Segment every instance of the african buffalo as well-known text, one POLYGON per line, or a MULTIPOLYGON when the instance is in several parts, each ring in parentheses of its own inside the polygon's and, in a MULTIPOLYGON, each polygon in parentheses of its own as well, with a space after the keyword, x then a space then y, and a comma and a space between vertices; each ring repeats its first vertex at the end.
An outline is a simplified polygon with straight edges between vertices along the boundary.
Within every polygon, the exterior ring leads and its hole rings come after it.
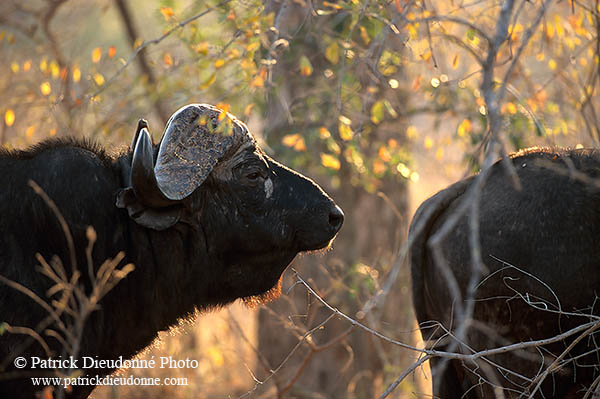
MULTIPOLYGON (((36 330, 49 346, 50 354, 28 335, 6 332, 0 335, 0 364, 9 366, 0 373, 0 398, 33 398, 40 387, 34 387, 29 377, 48 370, 14 369, 12 360, 18 355, 28 360, 35 356, 45 359, 61 357, 64 347, 59 336, 46 334, 48 327, 62 334, 54 319, 40 330, 40 324, 48 320, 48 311, 21 290, 4 284, 10 280, 26 288, 48 303, 57 299, 56 291, 48 291, 55 283, 39 271, 40 255, 49 262, 55 256, 61 259, 68 280, 76 270, 87 294, 93 290, 86 256, 91 225, 95 231, 96 240, 91 257, 94 276, 102 263, 121 251, 125 254, 120 267, 132 263, 136 268, 102 299, 99 307, 87 320, 77 355, 102 360, 130 359, 151 343, 159 333, 196 312, 226 305, 240 298, 250 301, 266 300, 278 296, 280 276, 298 253, 327 248, 343 224, 343 212, 321 188, 311 180, 273 160, 262 151, 244 124, 231 115, 207 104, 191 104, 181 108, 168 121, 160 145, 152 145, 146 122, 140 121, 131 148, 121 154, 110 155, 97 145, 86 141, 70 139, 48 140, 25 151, 0 151, 0 276, 0 323, 36 330), (72 236, 71 245, 54 209, 30 186, 32 181, 39 185, 63 216, 72 236)), ((93 386, 73 386, 67 398, 86 398, 93 386)), ((87 376, 110 374, 114 368, 84 369, 87 376)), ((64 310, 59 319, 66 325, 73 322, 72 315, 64 310)))
POLYGON ((518 185, 510 176, 508 165, 500 161, 492 166, 479 191, 479 238, 482 264, 481 275, 469 294, 469 281, 477 269, 473 267, 469 207, 441 240, 435 235, 476 193, 477 176, 465 179, 436 194, 421 205, 412 220, 410 235, 413 240, 410 257, 414 306, 424 340, 430 343, 432 348, 466 354, 516 343, 548 339, 583 325, 578 332, 555 342, 500 354, 473 362, 465 358, 448 361, 439 357, 432 360, 434 396, 444 399, 497 397, 500 391, 507 397, 582 398, 589 389, 592 398, 600 371, 600 358, 595 330, 600 327, 596 302, 600 291, 600 151, 594 150, 529 149, 512 155, 509 160, 518 178, 518 185), (469 302, 473 304, 472 318, 461 346, 443 330, 457 334, 463 311, 469 302), (448 272, 455 277, 454 291, 448 272))

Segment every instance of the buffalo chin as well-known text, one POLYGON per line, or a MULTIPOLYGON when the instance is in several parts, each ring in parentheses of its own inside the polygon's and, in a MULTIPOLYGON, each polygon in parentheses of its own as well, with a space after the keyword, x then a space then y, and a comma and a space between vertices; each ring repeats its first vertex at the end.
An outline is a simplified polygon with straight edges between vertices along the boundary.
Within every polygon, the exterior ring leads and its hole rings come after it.
POLYGON ((335 236, 325 241, 321 242, 317 244, 311 245, 301 249, 301 254, 307 254, 324 253, 330 250, 335 239, 335 236))
POLYGON ((272 288, 265 292, 260 294, 242 298, 242 300, 247 307, 251 309, 254 309, 261 305, 269 303, 279 298, 281 294, 281 283, 283 272, 282 274, 277 282, 272 288))

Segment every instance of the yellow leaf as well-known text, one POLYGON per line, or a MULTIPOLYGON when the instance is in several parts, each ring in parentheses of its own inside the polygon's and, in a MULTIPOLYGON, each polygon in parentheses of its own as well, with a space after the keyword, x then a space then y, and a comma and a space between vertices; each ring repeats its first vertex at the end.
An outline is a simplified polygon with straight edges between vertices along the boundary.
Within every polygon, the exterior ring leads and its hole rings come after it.
POLYGON ((426 149, 431 149, 433 146, 433 141, 430 137, 426 137, 424 141, 424 145, 426 149))
POLYGON ((250 87, 259 88, 264 87, 264 79, 261 74, 257 74, 250 83, 250 87))
POLYGON ((216 73, 212 73, 202 84, 200 87, 200 90, 203 90, 211 86, 216 80, 216 73))
POLYGON ((254 61, 250 59, 245 58, 241 60, 240 65, 244 70, 250 72, 254 72, 256 69, 256 65, 254 61))
POLYGON ((163 61, 166 66, 169 67, 173 65, 173 60, 171 54, 167 52, 165 52, 163 56, 163 61))
POLYGON ((321 127, 320 129, 319 127, 319 134, 321 139, 327 139, 331 137, 331 134, 329 130, 325 127, 321 127))
POLYGON ((468 119, 464 119, 459 125, 457 131, 457 133, 459 137, 464 137, 470 132, 472 128, 472 124, 470 120, 468 119))
POLYGON ((282 144, 288 147, 293 147, 297 141, 298 141, 301 136, 300 135, 296 133, 297 134, 293 134, 285 135, 282 139, 282 144))
POLYGON ((337 43, 338 42, 334 42, 326 48, 325 53, 325 58, 331 63, 335 65, 339 62, 339 47, 337 43))
POLYGON ((551 70, 556 70, 557 66, 557 62, 553 59, 551 59, 550 61, 549 59, 548 65, 551 70))
POLYGON ((389 65, 382 68, 380 68, 381 72, 384 76, 389 76, 397 72, 398 70, 399 69, 395 66, 393 65, 389 65))
POLYGON ((304 138, 301 137, 296 144, 295 144, 293 148, 297 151, 300 152, 306 151, 306 146, 304 138))
POLYGON ((9 127, 13 125, 15 121, 15 114, 13 110, 12 109, 8 109, 5 113, 5 125, 9 127))
POLYGON ((340 122, 347 125, 351 125, 352 121, 348 118, 342 115, 341 114, 338 118, 340 122))
POLYGON ((92 62, 94 63, 98 63, 101 59, 102 55, 102 51, 100 47, 96 47, 92 52, 92 62))
POLYGON ((391 155, 387 147, 383 145, 379 148, 378 153, 378 157, 384 162, 389 162, 391 159, 391 155))
POLYGON ((433 88, 435 88, 439 87, 440 83, 440 81, 439 79, 434 77, 435 78, 432 78, 430 83, 433 88))
POLYGON ((81 71, 78 66, 74 66, 72 72, 72 78, 74 83, 78 83, 80 81, 81 77, 81 71))
POLYGON ((51 92, 51 87, 50 83, 46 81, 47 82, 43 82, 40 86, 40 90, 43 95, 48 96, 51 92))
POLYGON ((361 25, 359 28, 360 28, 360 35, 365 45, 368 45, 370 41, 370 38, 366 29, 366 28, 361 25))
POLYGON ((343 7, 338 4, 327 1, 323 1, 323 6, 328 7, 335 8, 333 9, 339 10, 343 8, 343 7))
POLYGON ((98 73, 94 74, 93 78, 95 82, 98 86, 102 86, 105 82, 105 80, 102 74, 98 73))
POLYGON ((168 7, 162 7, 161 6, 160 11, 163 16, 165 20, 165 21, 169 21, 169 20, 174 14, 172 8, 168 7))
POLYGON ((250 103, 245 107, 244 114, 245 116, 249 117, 252 111, 252 110, 256 104, 254 103, 250 103))
POLYGON ((115 55, 116 54, 116 50, 115 46, 111 45, 109 48, 108 53, 108 57, 112 59, 115 55))
POLYGON ((57 129, 55 128, 51 129, 49 132, 49 136, 51 136, 51 137, 56 135, 57 131, 57 129))
POLYGON ((313 69, 312 65, 310 61, 307 57, 303 55, 300 59, 300 71, 302 76, 309 76, 313 73, 313 69))
POLYGON ((208 42, 205 41, 200 43, 195 46, 194 45, 194 49, 197 53, 201 54, 206 55, 208 54, 209 45, 208 42))
POLYGON ((320 154, 321 159, 321 163, 324 167, 335 170, 339 170, 341 166, 340 161, 335 157, 331 155, 323 153, 320 154))
POLYGON ((60 73, 60 68, 57 62, 53 60, 54 61, 51 61, 49 65, 51 74, 53 79, 57 79, 60 73))
POLYGON ((328 140, 327 143, 327 149, 337 155, 341 154, 341 149, 337 142, 333 140, 328 140))
POLYGON ((283 137, 282 140, 283 145, 290 147, 297 151, 306 151, 306 146, 304 138, 299 134, 295 133, 297 134, 290 134, 283 137))
POLYGON ((223 67, 225 64, 225 60, 223 59, 217 59, 214 63, 214 67, 218 69, 223 67))
POLYGON ((239 58, 241 54, 239 50, 234 48, 228 51, 229 59, 234 59, 239 58))
POLYGON ((442 147, 438 148, 435 154, 435 159, 439 161, 442 160, 444 152, 442 147))
POLYGON ((456 54, 453 59, 452 66, 453 69, 457 69, 459 65, 459 59, 458 54, 456 54))
POLYGON ((414 139, 418 137, 418 131, 416 127, 417 126, 411 125, 407 127, 406 134, 407 138, 412 139, 414 139))
POLYGON ((227 16, 226 19, 230 21, 235 21, 236 17, 236 15, 233 9, 232 9, 227 16))
POLYGON ((379 176, 384 174, 387 168, 383 162, 379 160, 375 160, 373 163, 373 172, 374 174, 379 176))
POLYGON ((552 25, 548 24, 545 25, 546 30, 545 30, 547 38, 550 39, 552 39, 554 35, 554 28, 552 25))
POLYGON ((213 347, 209 347, 207 353, 212 362, 215 367, 219 367, 223 366, 225 362, 224 357, 221 350, 215 346, 211 346, 213 347))
POLYGON ((413 24, 408 24, 407 27, 406 27, 409 32, 409 37, 411 40, 415 40, 418 39, 418 34, 417 30, 413 24))
POLYGON ((16 74, 17 73, 18 73, 20 68, 18 63, 16 62, 12 62, 11 64, 11 68, 12 72, 16 74))
POLYGON ((354 133, 349 125, 344 123, 339 123, 339 126, 338 126, 340 138, 345 141, 348 141, 353 139, 354 133))
POLYGON ((221 102, 220 102, 216 104, 216 108, 217 108, 223 112, 219 115, 219 121, 223 120, 230 109, 230 104, 221 102))
POLYGON ((137 38, 134 42, 133 48, 136 49, 142 45, 143 43, 142 39, 141 38, 137 38))
POLYGON ((40 70, 44 73, 46 73, 47 69, 47 61, 44 57, 40 62, 40 70))
POLYGON ((30 70, 31 66, 31 62, 32 61, 28 60, 24 62, 23 66, 23 70, 26 72, 28 72, 30 70))
POLYGON ((29 139, 31 139, 33 136, 35 132, 36 127, 33 124, 26 129, 26 137, 29 139))
POLYGON ((517 108, 515 104, 511 102, 510 102, 506 104, 506 108, 509 113, 515 115, 517 111, 517 108))
POLYGON ((257 50, 259 49, 261 45, 260 41, 256 41, 249 43, 246 47, 246 51, 248 52, 252 52, 257 50))

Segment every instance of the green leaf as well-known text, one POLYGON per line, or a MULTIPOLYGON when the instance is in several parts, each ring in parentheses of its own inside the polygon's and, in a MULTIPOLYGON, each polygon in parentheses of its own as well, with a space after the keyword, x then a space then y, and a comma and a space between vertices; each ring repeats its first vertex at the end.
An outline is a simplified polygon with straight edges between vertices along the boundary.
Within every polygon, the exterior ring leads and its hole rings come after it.
POLYGON ((473 41, 476 35, 476 33, 474 29, 468 29, 466 33, 467 38, 472 41, 473 41))
POLYGON ((377 101, 371 108, 371 120, 374 124, 378 124, 382 122, 384 118, 384 106, 383 101, 377 101))
POLYGON ((338 45, 337 42, 334 42, 326 48, 325 53, 325 58, 331 63, 335 65, 339 62, 340 53, 339 55, 340 50, 338 45))

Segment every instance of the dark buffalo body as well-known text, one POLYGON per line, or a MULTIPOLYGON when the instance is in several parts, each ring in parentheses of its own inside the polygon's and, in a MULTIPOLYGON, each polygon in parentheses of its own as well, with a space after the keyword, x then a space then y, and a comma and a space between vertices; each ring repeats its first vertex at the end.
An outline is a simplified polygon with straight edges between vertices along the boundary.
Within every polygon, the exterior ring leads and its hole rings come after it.
MULTIPOLYGON (((550 338, 577 326, 594 320, 587 315, 599 315, 597 299, 600 292, 600 170, 600 153, 595 150, 544 150, 534 149, 518 153, 510 157, 522 189, 517 189, 508 175, 506 167, 501 162, 494 165, 481 191, 479 227, 482 259, 486 269, 475 294, 474 321, 468 331, 466 342, 472 350, 478 351, 520 342, 550 338)), ((459 305, 466 306, 468 282, 472 274, 469 216, 464 214, 439 246, 447 267, 452 271, 461 290, 462 304, 453 296, 440 266, 434 262, 429 240, 458 208, 475 181, 475 176, 454 184, 421 204, 411 224, 411 234, 414 238, 411 254, 414 305, 424 339, 433 344, 444 334, 430 322, 440 322, 446 329, 456 331, 459 305)), ((489 358, 497 365, 456 361, 446 362, 432 360, 434 395, 443 399, 456 398, 496 397, 491 382, 501 385, 504 395, 510 397, 531 393, 539 380, 531 381, 541 374, 581 333, 568 339, 535 349, 517 351, 489 358)), ((558 364, 562 366, 546 377, 534 397, 557 398, 582 398, 599 374, 598 336, 591 334, 580 341, 558 364)), ((438 350, 450 349, 451 339, 447 338, 434 344, 438 350)), ((460 345, 461 353, 472 353, 470 349, 460 345)))
MULTIPOLYGON (((343 223, 343 213, 319 186, 309 179, 278 163, 263 153, 241 123, 231 116, 234 132, 210 132, 223 138, 207 137, 203 126, 213 123, 212 130, 223 121, 219 111, 207 105, 194 105, 180 110, 170 121, 160 146, 151 144, 146 125, 140 124, 131 150, 112 156, 96 145, 78 140, 48 140, 26 151, 0 151, 0 275, 29 289, 47 302, 51 301, 47 294, 52 282, 39 272, 37 253, 49 261, 57 255, 70 277, 72 268, 67 242, 56 215, 28 183, 35 181, 56 204, 68 224, 74 241, 76 264, 88 294, 91 288, 86 266, 87 228, 92 225, 98 235, 93 252, 94 268, 123 251, 126 255, 121 264, 134 263, 135 269, 106 296, 87 321, 78 355, 109 359, 130 358, 152 342, 159 331, 167 329, 195 311, 221 306, 240 298, 260 301, 277 295, 280 275, 299 252, 326 248, 343 223)), ((0 360, 6 368, 0 374, 0 398, 33 398, 35 389, 26 375, 40 375, 28 369, 16 370, 11 363, 15 356, 49 358, 40 345, 23 334, 5 333, 0 336, 0 360)), ((0 321, 15 327, 38 328, 49 313, 23 293, 0 283, 0 321)), ((62 344, 41 329, 40 334, 48 344, 54 358, 64 354, 62 344)), ((93 386, 76 387, 66 396, 74 398, 87 397, 93 386)), ((103 375, 113 370, 84 370, 90 375, 103 375)), ((47 327, 60 331, 52 321, 47 327)), ((71 322, 68 315, 63 315, 64 323, 71 322)))

